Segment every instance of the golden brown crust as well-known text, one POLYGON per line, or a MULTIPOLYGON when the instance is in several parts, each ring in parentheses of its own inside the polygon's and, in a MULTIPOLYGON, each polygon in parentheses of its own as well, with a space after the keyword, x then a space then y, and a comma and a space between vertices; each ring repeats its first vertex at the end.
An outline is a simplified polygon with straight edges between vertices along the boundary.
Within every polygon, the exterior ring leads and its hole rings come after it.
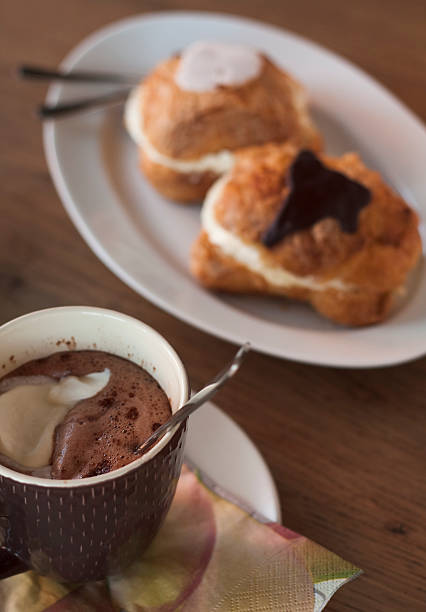
POLYGON ((211 244, 206 233, 202 232, 192 247, 191 258, 191 271, 195 278, 204 286, 209 289, 232 293, 273 295, 286 297, 308 302, 322 315, 340 324, 352 326, 367 325, 382 321, 390 311, 394 295, 393 291, 386 291, 363 289, 356 288, 352 291, 338 291, 334 288, 321 291, 311 291, 303 288, 293 287, 282 288, 269 283, 260 275, 252 272, 237 262, 232 258, 223 254, 219 248, 211 244))
POLYGON ((264 57, 262 71, 258 77, 238 87, 220 87, 212 91, 200 92, 184 91, 177 86, 174 77, 180 59, 174 56, 158 65, 143 83, 142 111, 144 130, 148 139, 157 150, 167 156, 181 160, 198 158, 206 154, 226 149, 231 150, 272 141, 277 142, 291 140, 297 147, 307 147, 318 150, 322 145, 321 137, 311 122, 307 112, 302 86, 264 57))
POLYGON ((261 276, 250 271, 230 257, 224 255, 219 248, 211 244, 205 232, 201 233, 192 250, 191 269, 195 277, 206 287, 226 291, 249 293, 253 292, 282 295, 308 301, 322 314, 337 322, 349 325, 364 325, 380 321, 389 313, 395 293, 404 282, 407 274, 415 265, 421 253, 421 241, 418 231, 418 217, 405 202, 384 183, 379 174, 367 169, 356 154, 350 153, 339 158, 321 157, 325 164, 366 185, 372 192, 371 203, 360 212, 357 233, 345 234, 334 219, 324 219, 309 229, 289 236, 269 250, 260 243, 260 237, 276 215, 288 190, 285 177, 288 169, 297 152, 293 146, 272 144, 245 150, 238 154, 236 164, 215 206, 216 217, 222 226, 248 243, 257 247, 266 263, 301 276, 313 277, 317 282, 338 279, 350 286, 349 290, 324 289, 314 290, 271 285, 261 276))
POLYGON ((140 149, 139 153, 140 157, 140 166, 144 174, 156 189, 162 195, 166 198, 183 204, 200 203, 210 187, 219 176, 213 172, 193 173, 181 173, 159 164, 153 162, 140 149))
POLYGON ((193 245, 191 252, 190 268, 192 273, 202 285, 208 288, 237 293, 268 293, 268 285, 263 277, 250 271, 232 258, 223 254, 221 250, 210 242, 207 233, 203 231, 193 245))
POLYGON ((268 144, 262 147, 255 147, 238 152, 235 166, 215 208, 217 218, 221 225, 247 242, 258 243, 265 260, 271 264, 281 266, 294 274, 315 276, 322 280, 338 276, 345 282, 383 288, 394 287, 403 282, 407 270, 413 266, 421 250, 421 243, 417 228, 418 220, 416 213, 406 204, 404 200, 388 187, 377 172, 369 170, 355 153, 348 153, 339 158, 333 158, 323 155, 319 156, 327 166, 341 172, 367 186, 371 190, 372 199, 359 215, 357 232, 349 234, 342 231, 337 221, 333 219, 324 219, 309 229, 289 236, 270 250, 260 245, 261 236, 276 216, 288 191, 288 170, 297 152, 291 145, 268 144))

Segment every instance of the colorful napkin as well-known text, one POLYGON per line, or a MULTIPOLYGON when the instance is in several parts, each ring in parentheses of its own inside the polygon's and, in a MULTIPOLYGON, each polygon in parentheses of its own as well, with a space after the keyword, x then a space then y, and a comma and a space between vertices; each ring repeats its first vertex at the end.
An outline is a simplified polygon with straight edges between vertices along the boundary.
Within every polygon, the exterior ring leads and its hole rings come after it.
POLYGON ((2 612, 42 612, 170 612, 176 610, 187 612, 309 612, 321 611, 337 589, 361 572, 356 567, 311 541, 244 508, 197 470, 184 466, 171 509, 159 533, 150 547, 137 561, 122 574, 99 583, 92 583, 77 587, 66 587, 31 571, 0 581, 0 598, 2 612))

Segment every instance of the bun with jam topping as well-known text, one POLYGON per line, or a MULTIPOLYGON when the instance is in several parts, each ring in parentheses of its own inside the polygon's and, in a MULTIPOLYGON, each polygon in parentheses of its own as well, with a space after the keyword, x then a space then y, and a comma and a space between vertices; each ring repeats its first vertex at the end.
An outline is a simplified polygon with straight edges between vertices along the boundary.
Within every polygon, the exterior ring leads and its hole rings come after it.
POLYGON ((234 152, 239 148, 271 142, 291 142, 298 147, 306 147, 316 150, 321 149, 321 139, 308 114, 306 97, 302 86, 263 55, 248 46, 234 44, 198 42, 191 45, 181 54, 161 62, 130 96, 126 105, 125 118, 126 127, 139 148, 141 169, 157 190, 167 198, 181 202, 202 201, 208 189, 217 178, 231 169, 234 162, 234 152))
POLYGON ((308 302, 321 314, 338 323, 353 326, 365 325, 380 322, 388 315, 395 297, 404 285, 407 275, 419 259, 421 248, 417 214, 383 180, 379 174, 367 168, 356 153, 348 153, 340 157, 319 156, 308 150, 299 151, 290 144, 268 144, 237 152, 233 169, 214 184, 206 197, 202 211, 202 232, 192 248, 191 271, 200 283, 210 289, 229 292, 280 295, 308 302))

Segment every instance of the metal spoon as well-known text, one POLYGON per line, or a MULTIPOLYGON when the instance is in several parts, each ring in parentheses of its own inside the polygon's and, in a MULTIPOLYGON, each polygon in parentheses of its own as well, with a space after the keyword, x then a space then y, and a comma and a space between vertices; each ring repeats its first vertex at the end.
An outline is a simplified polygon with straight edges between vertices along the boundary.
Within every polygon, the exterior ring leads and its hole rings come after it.
POLYGON ((250 350, 250 344, 248 342, 241 346, 231 362, 208 384, 201 390, 192 396, 167 422, 162 425, 146 440, 135 450, 135 454, 142 454, 151 448, 158 439, 162 437, 168 432, 191 415, 196 410, 207 401, 211 399, 223 385, 226 382, 237 372, 245 356, 250 350))
POLYGON ((42 80, 55 80, 73 82, 98 83, 104 83, 111 84, 118 83, 131 85, 135 85, 141 80, 142 76, 119 74, 111 74, 99 72, 87 71, 77 71, 67 72, 60 70, 25 64, 18 66, 17 73, 22 78, 42 80))
POLYGON ((87 110, 97 107, 102 107, 107 105, 120 104, 126 100, 131 90, 130 87, 129 89, 117 91, 100 96, 75 100, 68 103, 62 103, 54 105, 40 105, 37 109, 38 116, 42 119, 54 118, 60 116, 64 116, 87 110))

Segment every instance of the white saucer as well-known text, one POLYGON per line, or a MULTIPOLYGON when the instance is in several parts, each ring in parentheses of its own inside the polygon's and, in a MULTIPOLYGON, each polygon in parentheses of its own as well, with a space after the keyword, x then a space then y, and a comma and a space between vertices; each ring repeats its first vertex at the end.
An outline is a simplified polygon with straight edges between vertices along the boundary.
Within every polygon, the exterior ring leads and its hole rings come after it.
POLYGON ((230 493, 247 504, 256 511, 272 521, 281 522, 280 504, 276 488, 270 472, 263 458, 253 443, 241 428, 228 416, 212 403, 208 403, 190 417, 186 448, 186 456, 206 474, 230 493))

